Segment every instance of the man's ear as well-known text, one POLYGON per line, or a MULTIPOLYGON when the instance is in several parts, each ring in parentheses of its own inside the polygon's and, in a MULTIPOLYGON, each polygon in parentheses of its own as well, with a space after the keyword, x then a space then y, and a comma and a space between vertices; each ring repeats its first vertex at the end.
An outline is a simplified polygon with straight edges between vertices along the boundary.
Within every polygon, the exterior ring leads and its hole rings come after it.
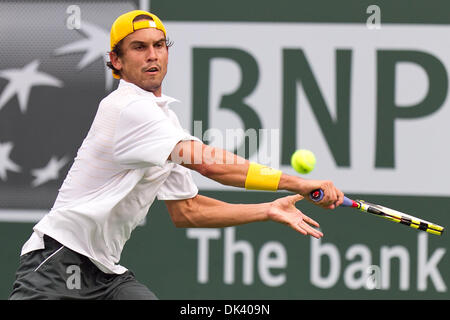
POLYGON ((116 53, 111 51, 109 54, 110 61, 114 68, 120 71, 122 69, 122 65, 121 60, 117 55, 116 53))

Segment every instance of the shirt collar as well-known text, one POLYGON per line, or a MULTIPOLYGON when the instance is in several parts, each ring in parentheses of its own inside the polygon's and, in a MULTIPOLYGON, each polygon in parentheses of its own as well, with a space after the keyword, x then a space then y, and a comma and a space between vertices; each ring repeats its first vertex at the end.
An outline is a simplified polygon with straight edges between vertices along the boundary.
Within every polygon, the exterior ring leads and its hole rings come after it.
POLYGON ((175 102, 180 102, 180 101, 172 97, 161 94, 161 97, 157 97, 151 92, 147 91, 132 83, 126 81, 122 79, 120 79, 118 88, 119 87, 128 87, 133 88, 136 93, 143 96, 148 97, 154 100, 158 106, 163 107, 167 107, 170 103, 175 102))

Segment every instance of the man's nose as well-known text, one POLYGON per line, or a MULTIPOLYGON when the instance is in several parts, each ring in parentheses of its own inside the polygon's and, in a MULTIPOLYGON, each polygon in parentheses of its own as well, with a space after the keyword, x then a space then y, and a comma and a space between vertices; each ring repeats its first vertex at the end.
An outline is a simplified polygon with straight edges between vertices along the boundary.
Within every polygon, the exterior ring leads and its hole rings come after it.
POLYGON ((153 46, 149 46, 147 52, 147 61, 152 61, 157 59, 156 51, 154 47, 153 46))

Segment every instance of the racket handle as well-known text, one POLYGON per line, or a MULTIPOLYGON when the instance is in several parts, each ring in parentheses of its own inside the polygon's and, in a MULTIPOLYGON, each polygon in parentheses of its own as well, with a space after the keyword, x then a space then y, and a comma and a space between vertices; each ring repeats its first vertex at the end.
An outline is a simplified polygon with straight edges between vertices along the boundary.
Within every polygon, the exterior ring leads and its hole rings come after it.
MULTIPOLYGON (((315 202, 317 202, 323 199, 324 194, 323 190, 319 189, 316 189, 310 193, 310 198, 315 202)), ((340 205, 346 207, 350 207, 354 206, 354 201, 344 196, 344 202, 340 205)))

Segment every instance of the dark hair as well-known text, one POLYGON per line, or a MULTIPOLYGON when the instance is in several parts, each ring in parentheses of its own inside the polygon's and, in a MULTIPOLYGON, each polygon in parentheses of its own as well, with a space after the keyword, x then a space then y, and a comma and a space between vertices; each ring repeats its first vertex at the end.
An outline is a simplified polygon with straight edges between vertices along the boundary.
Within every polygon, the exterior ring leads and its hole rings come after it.
MULTIPOLYGON (((109 52, 107 53, 114 52, 117 56, 118 57, 122 57, 123 55, 122 44, 123 46, 123 39, 122 39, 115 45, 113 49, 109 52)), ((110 68, 113 72, 115 75, 120 77, 120 70, 118 70, 112 65, 111 61, 107 61, 109 62, 106 62, 106 66, 110 68)), ((153 20, 150 16, 146 15, 138 15, 133 19, 133 23, 134 22, 142 20, 153 20)), ((168 38, 166 38, 166 47, 168 48, 172 46, 173 45, 173 41, 172 41, 168 38)))

